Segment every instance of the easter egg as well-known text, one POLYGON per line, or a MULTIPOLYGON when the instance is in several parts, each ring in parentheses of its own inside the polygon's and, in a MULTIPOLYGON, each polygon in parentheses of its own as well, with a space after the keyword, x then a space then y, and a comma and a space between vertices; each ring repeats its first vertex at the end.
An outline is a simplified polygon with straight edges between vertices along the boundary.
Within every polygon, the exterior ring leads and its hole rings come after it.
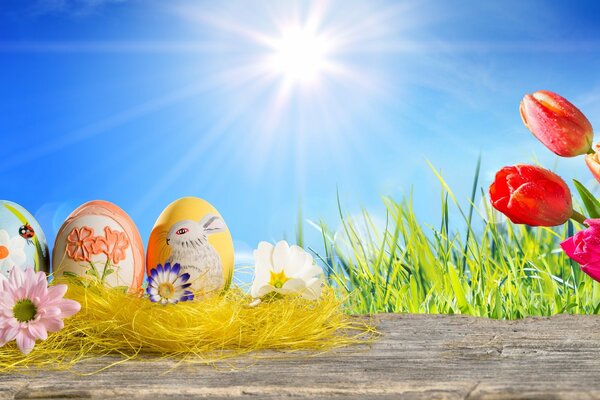
POLYGON ((107 201, 91 201, 79 207, 69 215, 58 232, 56 239, 52 257, 54 276, 71 276, 75 275, 99 282, 108 287, 118 288, 133 293, 140 293, 145 271, 144 260, 144 252, 142 240, 138 230, 131 218, 119 207, 107 201))
POLYGON ((0 200, 0 274, 7 276, 14 266, 22 269, 33 268, 37 271, 50 272, 50 265, 48 245, 44 234, 39 224, 33 216, 26 210, 18 204, 8 201, 0 200))
POLYGON ((232 280, 234 264, 234 253, 232 237, 223 219, 216 209, 207 201, 194 197, 186 197, 177 200, 168 205, 159 216, 153 228, 148 242, 146 264, 149 277, 157 276, 157 271, 163 271, 167 263, 173 267, 178 263, 177 275, 189 274, 189 278, 184 280, 191 284, 188 290, 194 293, 196 299, 205 298, 219 293, 228 288, 232 280))

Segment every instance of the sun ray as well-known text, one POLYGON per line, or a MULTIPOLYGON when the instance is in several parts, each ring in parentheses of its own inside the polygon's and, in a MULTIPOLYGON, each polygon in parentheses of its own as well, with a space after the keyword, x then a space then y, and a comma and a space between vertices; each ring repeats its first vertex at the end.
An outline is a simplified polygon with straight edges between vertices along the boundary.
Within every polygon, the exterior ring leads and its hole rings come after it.
POLYGON ((107 132, 130 121, 137 119, 175 103, 181 102, 203 91, 204 87, 200 84, 180 89, 148 101, 125 110, 101 120, 91 123, 79 129, 74 130, 42 145, 32 148, 28 148, 21 152, 16 153, 5 158, 0 165, 0 173, 12 169, 63 149, 107 132))

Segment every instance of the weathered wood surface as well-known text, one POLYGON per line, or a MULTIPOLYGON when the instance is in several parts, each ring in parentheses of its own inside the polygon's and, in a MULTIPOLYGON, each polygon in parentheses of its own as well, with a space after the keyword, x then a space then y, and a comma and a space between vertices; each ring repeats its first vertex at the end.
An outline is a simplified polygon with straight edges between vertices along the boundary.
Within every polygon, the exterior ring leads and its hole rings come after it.
MULTIPOLYGON (((126 363, 92 376, 80 376, 67 372, 34 372, 30 374, 0 375, 0 399, 31 399, 67 397, 76 398, 138 398, 142 397, 197 398, 342 398, 396 398, 481 399, 528 398, 551 399, 555 398, 600 399, 600 317, 563 315, 550 318, 530 318, 519 321, 500 321, 460 316, 382 315, 377 317, 378 326, 383 335, 374 345, 341 349, 328 353, 304 357, 278 354, 274 359, 260 359, 245 357, 235 360, 236 370, 225 364, 217 366, 182 366, 165 374, 175 363, 167 361, 126 363)), ((86 365, 92 370, 98 365, 86 365)))

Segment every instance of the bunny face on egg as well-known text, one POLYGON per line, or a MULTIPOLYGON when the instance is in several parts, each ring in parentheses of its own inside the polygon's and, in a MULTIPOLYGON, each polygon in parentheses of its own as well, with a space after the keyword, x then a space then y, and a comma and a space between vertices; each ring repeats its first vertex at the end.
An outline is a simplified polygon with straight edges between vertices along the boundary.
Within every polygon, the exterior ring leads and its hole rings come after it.
POLYGON ((200 226, 197 222, 190 220, 186 220, 175 224, 168 233, 166 241, 167 241, 167 245, 178 246, 189 245, 205 245, 207 238, 200 226))
POLYGON ((191 247, 208 245, 208 235, 225 231, 226 227, 224 222, 220 217, 209 214, 202 221, 198 222, 191 220, 184 220, 174 224, 171 228, 167 236, 167 245, 178 246, 186 246, 191 247))
POLYGON ((171 254, 168 260, 171 264, 180 264, 182 272, 187 272, 193 277, 191 281, 193 290, 202 292, 200 296, 219 291, 223 289, 224 284, 222 263, 218 253, 208 241, 208 235, 223 232, 227 229, 223 220, 216 215, 208 214, 199 222, 191 220, 184 220, 173 224, 167 235, 166 242, 171 248, 171 254))

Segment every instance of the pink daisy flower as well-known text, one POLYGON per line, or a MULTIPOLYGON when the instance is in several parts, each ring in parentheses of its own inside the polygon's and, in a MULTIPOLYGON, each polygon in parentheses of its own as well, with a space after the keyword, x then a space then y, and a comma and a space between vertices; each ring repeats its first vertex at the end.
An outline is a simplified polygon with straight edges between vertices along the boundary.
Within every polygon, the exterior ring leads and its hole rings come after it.
POLYGON ((44 272, 35 273, 33 269, 23 271, 19 268, 13 268, 7 279, 0 273, 0 348, 10 341, 16 340, 17 345, 23 354, 28 354, 34 347, 36 339, 45 340, 50 332, 60 331, 64 326, 63 319, 77 313, 80 309, 80 304, 76 301, 62 298, 67 290, 67 285, 60 284, 48 287, 46 276, 44 272))

